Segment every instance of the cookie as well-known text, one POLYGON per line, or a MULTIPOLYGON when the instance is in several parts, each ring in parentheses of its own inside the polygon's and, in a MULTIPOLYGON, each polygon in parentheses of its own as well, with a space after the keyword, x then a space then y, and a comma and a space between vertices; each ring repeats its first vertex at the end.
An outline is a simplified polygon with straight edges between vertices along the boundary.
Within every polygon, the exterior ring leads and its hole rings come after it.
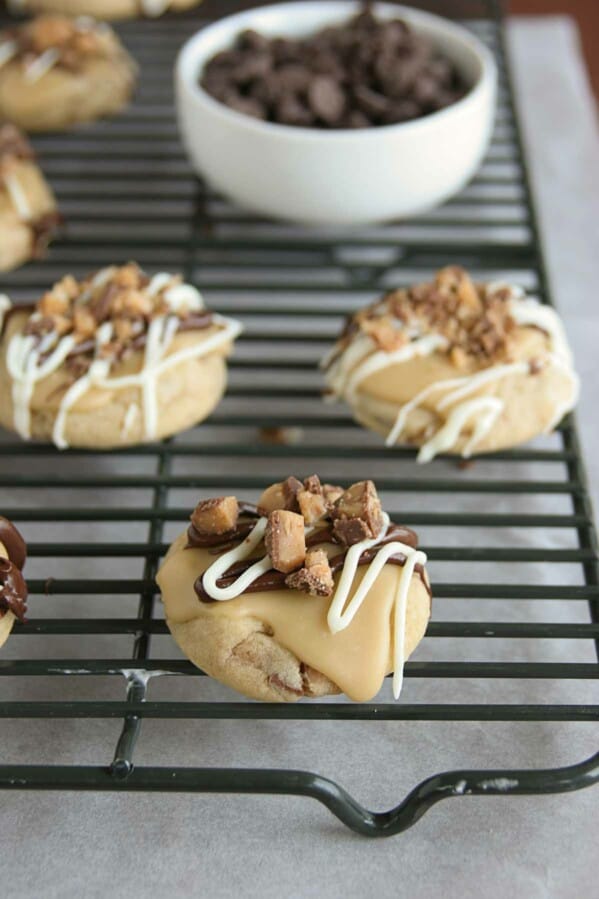
POLYGON ((10 121, 27 131, 33 132, 66 130, 77 124, 115 114, 127 105, 133 91, 137 72, 136 65, 110 27, 104 24, 98 25, 92 19, 74 20, 58 15, 44 15, 24 24, 0 32, 0 118, 10 121))
POLYGON ((198 6, 201 0, 8 0, 8 9, 14 13, 58 13, 70 16, 90 16, 96 19, 107 20, 114 20, 147 16, 151 18, 158 17, 168 12, 178 12, 198 6))
POLYGON ((28 592, 22 572, 27 556, 27 549, 24 539, 14 525, 4 517, 0 516, 0 649, 7 640, 17 619, 23 621, 25 617, 28 592))
POLYGON ((466 271, 458 267, 448 267, 438 272, 433 282, 394 291, 350 318, 337 344, 322 365, 326 374, 328 398, 346 400, 358 422, 385 436, 387 445, 405 444, 419 447, 418 462, 428 462, 440 452, 467 456, 511 447, 553 430, 575 405, 580 387, 563 327, 556 311, 525 295, 521 288, 502 282, 474 283, 466 271))
POLYGON ((416 533, 392 522, 382 508, 374 483, 365 480, 345 489, 324 484, 314 475, 302 482, 293 477, 267 488, 256 507, 229 496, 202 500, 192 514, 190 527, 173 543, 157 576, 170 632, 188 658, 208 674, 250 698, 270 702, 288 702, 342 692, 354 701, 366 701, 377 695, 387 674, 392 673, 395 698, 401 691, 404 662, 423 637, 431 612, 431 592, 425 568, 426 555, 418 549, 416 533))
POLYGON ((54 196, 35 160, 35 155, 25 136, 12 124, 0 125, 0 271, 8 271, 18 267, 31 259, 43 256, 49 242, 60 221, 54 196))
POLYGON ((67 275, 31 307, 9 307, 0 330, 0 393, 8 399, 0 405, 0 424, 19 433, 23 439, 52 440, 57 447, 109 448, 155 441, 188 428, 204 419, 218 403, 226 386, 226 358, 241 327, 236 321, 206 310, 199 292, 176 275, 161 273, 149 277, 134 263, 108 267, 80 282, 67 275))

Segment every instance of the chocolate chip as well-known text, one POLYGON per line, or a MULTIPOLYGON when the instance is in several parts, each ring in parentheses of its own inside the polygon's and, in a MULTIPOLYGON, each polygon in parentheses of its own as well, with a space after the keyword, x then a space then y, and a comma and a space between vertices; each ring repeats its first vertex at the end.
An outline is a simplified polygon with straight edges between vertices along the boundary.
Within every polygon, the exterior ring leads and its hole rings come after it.
POLYGON ((360 111, 373 118, 379 118, 384 116, 387 111, 390 104, 388 99, 381 94, 363 85, 354 88, 353 94, 358 105, 360 111))
POLYGON ((316 76, 311 82, 308 91, 308 99, 310 107, 317 118, 328 124, 332 125, 339 121, 343 114, 346 103, 345 93, 334 79, 329 76, 316 76))
POLYGON ((264 105, 252 97, 245 97, 238 93, 229 90, 225 102, 228 107, 240 113, 259 119, 267 119, 267 114, 264 105))
POLYGON ((292 126, 326 128, 362 128, 401 122, 432 113, 453 103, 464 94, 466 87, 452 62, 439 54, 422 34, 415 33, 402 19, 380 21, 367 3, 362 11, 349 20, 329 26, 310 36, 298 40, 282 37, 272 38, 252 30, 242 32, 232 47, 216 54, 206 65, 201 80, 202 87, 216 100, 253 117, 292 126))

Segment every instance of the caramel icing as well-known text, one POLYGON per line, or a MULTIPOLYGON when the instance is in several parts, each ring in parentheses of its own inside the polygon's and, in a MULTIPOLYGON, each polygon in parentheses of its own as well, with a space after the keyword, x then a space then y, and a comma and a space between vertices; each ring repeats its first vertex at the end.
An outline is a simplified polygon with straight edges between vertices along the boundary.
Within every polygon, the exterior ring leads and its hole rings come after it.
POLYGON ((439 302, 439 290, 431 311, 444 312, 445 331, 435 319, 418 316, 402 318, 411 296, 403 297, 404 306, 396 312, 392 295, 353 318, 330 354, 323 362, 330 398, 344 399, 353 407, 361 394, 388 404, 395 419, 386 440, 388 447, 402 441, 409 416, 428 409, 438 416, 438 425, 422 444, 418 457, 418 462, 427 462, 440 452, 452 451, 464 436, 462 455, 468 457, 475 451, 505 412, 505 400, 496 394, 501 381, 534 375, 540 366, 557 370, 567 378, 567 390, 555 397, 554 408, 546 432, 550 432, 578 401, 579 385, 563 326, 554 310, 525 295, 521 288, 502 282, 492 282, 478 287, 482 299, 501 307, 502 327, 496 334, 489 325, 493 352, 469 355, 448 338, 450 327, 461 320, 451 305, 452 296, 446 296, 446 309, 439 302), (385 336, 394 335, 398 348, 381 347, 376 338, 376 328, 387 327, 385 336), (455 350, 462 354, 465 368, 458 378, 452 354, 455 350), (410 365, 409 378, 402 367, 408 361, 410 365), (374 336, 362 327, 374 329, 374 336))
MULTIPOLYGON (((276 640, 306 664, 324 674, 352 700, 367 701, 378 693, 385 677, 394 668, 393 608, 403 572, 401 565, 385 564, 349 625, 338 633, 332 633, 327 622, 331 598, 310 595, 286 588, 254 593, 245 593, 229 601, 200 604, 193 584, 215 560, 208 548, 188 548, 188 534, 182 534, 172 546, 157 576, 157 580, 164 598, 168 621, 184 623, 205 615, 227 618, 254 618, 264 623, 276 640)), ((430 613, 430 599, 425 572, 420 576, 410 578, 405 606, 405 625, 402 655, 407 659, 424 634, 430 613)), ((355 573, 348 598, 351 602, 369 569, 363 566, 355 573)), ((334 555, 340 550, 336 545, 329 544, 322 547, 334 555)), ((336 588, 340 578, 338 573, 335 577, 336 588)))
POLYGON ((204 535, 193 526, 173 545, 157 577, 167 605, 167 619, 173 623, 183 623, 203 614, 256 618, 263 622, 277 640, 304 663, 324 674, 352 699, 365 700, 379 692, 385 674, 394 671, 394 694, 397 699, 402 685, 404 661, 423 635, 430 612, 430 589, 424 568, 426 557, 417 547, 417 535, 410 529, 391 523, 384 512, 379 534, 348 547, 341 546, 327 517, 305 529, 306 547, 323 549, 328 558, 334 581, 332 596, 314 596, 286 586, 285 573, 275 570, 263 544, 268 519, 260 517, 255 507, 243 503, 235 529, 219 535, 204 535))

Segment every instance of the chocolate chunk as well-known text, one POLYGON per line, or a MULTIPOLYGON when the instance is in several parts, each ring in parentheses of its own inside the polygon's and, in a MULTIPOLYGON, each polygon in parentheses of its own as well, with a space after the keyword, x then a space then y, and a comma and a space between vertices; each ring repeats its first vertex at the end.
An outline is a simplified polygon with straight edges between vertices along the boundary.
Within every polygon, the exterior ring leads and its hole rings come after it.
POLYGON ((285 584, 292 589, 296 589, 314 596, 330 596, 334 588, 333 574, 326 553, 322 550, 311 550, 306 553, 305 565, 299 570, 288 575, 285 580, 285 584))
POLYGON ((239 505, 235 496, 225 496, 209 499, 199 502, 191 516, 191 523, 201 535, 221 535, 233 530, 237 524, 239 513, 239 505))
POLYGON ((304 520, 302 516, 293 512, 285 510, 275 510, 269 514, 265 537, 265 544, 267 552, 271 559, 273 568, 284 573, 289 573, 303 564, 306 554, 306 549, 304 529, 304 520))
POLYGON ((333 77, 325 75, 314 77, 308 89, 308 99, 311 110, 319 119, 328 124, 334 124, 340 120, 345 109, 346 101, 345 93, 333 77))

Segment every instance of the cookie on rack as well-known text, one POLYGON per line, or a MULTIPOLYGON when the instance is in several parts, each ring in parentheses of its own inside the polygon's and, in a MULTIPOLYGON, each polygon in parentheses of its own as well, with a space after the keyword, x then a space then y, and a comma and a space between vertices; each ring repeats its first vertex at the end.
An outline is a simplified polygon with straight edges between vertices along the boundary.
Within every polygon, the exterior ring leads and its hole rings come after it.
POLYGON ((65 130, 75 125, 118 113, 129 102, 136 80, 137 66, 110 27, 87 18, 74 20, 58 15, 42 15, 31 21, 0 32, 0 119, 9 120, 28 132, 57 131, 65 130))
POLYGON ((90 16, 96 19, 105 20, 115 20, 140 17, 156 18, 168 12, 178 12, 190 9, 200 4, 202 0, 8 0, 7 6, 12 13, 58 13, 70 16, 90 16))
POLYGON ((393 672, 394 696, 400 696, 404 662, 425 634, 431 610, 431 592, 425 567, 426 555, 417 548, 417 534, 393 522, 383 510, 373 481, 360 481, 347 489, 323 484, 315 474, 302 482, 292 476, 267 488, 255 507, 228 495, 201 501, 192 514, 190 527, 173 543, 157 576, 170 632, 191 661, 215 678, 251 698, 271 702, 288 702, 342 692, 355 701, 368 701, 380 691, 385 675, 393 672))
POLYGON ((22 572, 27 556, 27 548, 23 538, 15 526, 7 519, 0 515, 0 648, 5 643, 9 636, 16 620, 24 621, 28 592, 22 572))
POLYGON ((205 418, 220 401, 226 386, 226 359, 241 328, 238 322, 205 309, 201 295, 193 286, 183 283, 181 277, 163 272, 149 278, 134 262, 120 267, 110 266, 79 282, 68 274, 33 306, 7 308, 0 331, 0 395, 7 398, 0 406, 0 424, 19 433, 23 439, 52 440, 57 447, 109 448, 155 441, 191 427, 205 418))
POLYGON ((357 422, 385 436, 387 445, 403 444, 419 447, 418 462, 427 462, 441 452, 469 456, 511 447, 553 430, 575 405, 580 387, 563 327, 555 310, 525 295, 521 288, 504 282, 475 283, 464 269, 454 266, 440 270, 432 282, 396 290, 351 317, 329 356, 323 361, 330 398, 347 401, 357 422))
POLYGON ((60 219, 54 196, 35 160, 35 155, 25 136, 12 124, 0 125, 0 271, 8 271, 18 267, 33 258, 38 258, 43 255, 60 219))

